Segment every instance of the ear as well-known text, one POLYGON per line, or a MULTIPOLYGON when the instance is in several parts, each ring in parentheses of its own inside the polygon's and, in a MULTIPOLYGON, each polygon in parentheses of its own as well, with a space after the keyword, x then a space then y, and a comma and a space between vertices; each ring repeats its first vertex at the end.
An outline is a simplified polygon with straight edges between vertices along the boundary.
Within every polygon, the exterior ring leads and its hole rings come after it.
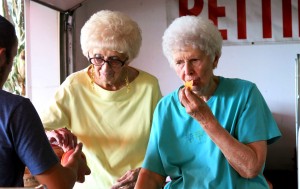
POLYGON ((7 57, 6 56, 6 49, 5 48, 1 48, 0 46, 0 66, 4 65, 6 62, 7 57))
POLYGON ((218 63, 220 57, 218 56, 216 56, 213 62, 213 69, 215 69, 217 67, 218 63))
POLYGON ((6 48, 0 47, 0 55, 3 55, 1 54, 5 55, 6 53, 6 48))

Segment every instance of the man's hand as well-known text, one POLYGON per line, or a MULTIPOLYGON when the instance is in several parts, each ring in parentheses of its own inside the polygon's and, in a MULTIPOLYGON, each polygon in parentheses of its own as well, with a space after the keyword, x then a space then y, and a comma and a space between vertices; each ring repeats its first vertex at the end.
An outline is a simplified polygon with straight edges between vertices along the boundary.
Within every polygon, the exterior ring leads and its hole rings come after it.
POLYGON ((91 172, 90 168, 88 167, 87 162, 85 156, 82 152, 82 147, 83 147, 82 143, 79 143, 74 150, 71 150, 72 155, 71 153, 67 158, 68 158, 64 164, 62 161, 62 165, 65 166, 71 165, 72 166, 77 164, 78 165, 73 167, 77 167, 77 182, 83 183, 85 180, 85 175, 89 175, 91 172))

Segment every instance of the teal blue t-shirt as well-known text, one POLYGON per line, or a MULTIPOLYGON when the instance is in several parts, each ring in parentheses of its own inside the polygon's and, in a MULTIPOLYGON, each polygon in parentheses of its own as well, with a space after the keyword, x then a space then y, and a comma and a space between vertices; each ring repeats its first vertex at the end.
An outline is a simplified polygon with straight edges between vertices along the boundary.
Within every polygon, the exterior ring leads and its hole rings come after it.
MULTIPOLYGON (((162 98, 155 110, 153 120, 152 128, 144 162, 142 167, 157 173, 163 176, 170 176, 172 181, 167 184, 165 188, 170 189, 213 189, 217 188, 236 189, 267 189, 268 185, 263 175, 263 169, 257 177, 251 179, 247 179, 240 176, 230 165, 220 150, 209 137, 202 128, 197 121, 192 118, 181 104, 178 97, 179 89, 162 98)), ((220 77, 220 81, 216 91, 207 103, 213 113, 221 125, 235 138, 239 141, 245 144, 257 141, 264 140, 269 144, 278 139, 281 135, 277 125, 264 99, 255 84, 245 80, 220 77)))

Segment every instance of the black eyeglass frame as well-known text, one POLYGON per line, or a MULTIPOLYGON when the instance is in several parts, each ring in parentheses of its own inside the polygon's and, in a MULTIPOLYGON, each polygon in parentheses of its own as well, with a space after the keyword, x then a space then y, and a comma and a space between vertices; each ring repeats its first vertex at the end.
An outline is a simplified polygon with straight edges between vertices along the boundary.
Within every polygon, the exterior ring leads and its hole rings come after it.
POLYGON ((119 67, 123 67, 128 59, 127 57, 124 61, 117 59, 111 59, 105 60, 104 58, 100 57, 89 57, 89 52, 88 54, 88 61, 92 64, 96 66, 102 66, 106 63, 111 67, 115 67, 113 68, 119 67), (102 60, 103 62, 100 64, 96 64, 91 61, 94 59, 102 60), (120 63, 120 66, 112 66, 111 62, 114 61, 120 63))

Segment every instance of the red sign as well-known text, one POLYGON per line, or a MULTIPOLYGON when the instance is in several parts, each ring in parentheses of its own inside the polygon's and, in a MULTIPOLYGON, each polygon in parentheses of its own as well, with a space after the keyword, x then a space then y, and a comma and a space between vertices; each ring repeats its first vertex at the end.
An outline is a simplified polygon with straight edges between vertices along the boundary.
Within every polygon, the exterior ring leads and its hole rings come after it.
POLYGON ((285 42, 300 42, 300 12, 299 10, 300 0, 223 0, 167 0, 167 14, 168 24, 177 17, 181 16, 190 15, 202 16, 211 19, 222 34, 225 44, 248 43, 285 42))

